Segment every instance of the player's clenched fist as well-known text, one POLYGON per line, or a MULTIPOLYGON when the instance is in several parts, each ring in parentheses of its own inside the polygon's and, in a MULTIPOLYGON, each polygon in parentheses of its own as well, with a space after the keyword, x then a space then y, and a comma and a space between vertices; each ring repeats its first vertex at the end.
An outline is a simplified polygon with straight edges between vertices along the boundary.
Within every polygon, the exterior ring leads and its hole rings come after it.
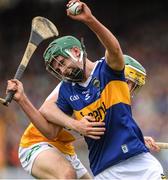
POLYGON ((25 96, 23 86, 21 82, 19 80, 15 79, 12 79, 7 81, 7 86, 6 93, 9 91, 14 91, 15 92, 14 99, 14 100, 18 102, 22 100, 24 97, 25 96))
POLYGON ((86 22, 93 18, 93 17, 92 13, 90 9, 85 3, 78 0, 70 0, 67 4, 67 15, 73 19, 76 20, 86 22), (76 5, 77 3, 77 7, 73 7, 76 5))

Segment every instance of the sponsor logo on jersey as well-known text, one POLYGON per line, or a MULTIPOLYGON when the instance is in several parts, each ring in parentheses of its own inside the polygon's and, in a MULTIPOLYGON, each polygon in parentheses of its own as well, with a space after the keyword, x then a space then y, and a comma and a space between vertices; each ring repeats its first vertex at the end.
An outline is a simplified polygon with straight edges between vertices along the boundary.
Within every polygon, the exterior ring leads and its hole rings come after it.
POLYGON ((103 121, 106 113, 106 107, 104 102, 102 102, 100 106, 94 110, 92 111, 87 114, 84 114, 81 110, 80 113, 83 117, 87 115, 88 116, 93 116, 94 117, 96 121, 103 121))
POLYGON ((90 89, 86 90, 88 91, 84 91, 81 93, 85 95, 85 100, 87 100, 91 97, 90 94, 90 89))
POLYGON ((86 94, 90 93, 90 89, 86 90, 88 91, 83 91, 82 94, 86 94))
POLYGON ((88 100, 90 97, 90 95, 88 94, 85 95, 85 100, 88 100))

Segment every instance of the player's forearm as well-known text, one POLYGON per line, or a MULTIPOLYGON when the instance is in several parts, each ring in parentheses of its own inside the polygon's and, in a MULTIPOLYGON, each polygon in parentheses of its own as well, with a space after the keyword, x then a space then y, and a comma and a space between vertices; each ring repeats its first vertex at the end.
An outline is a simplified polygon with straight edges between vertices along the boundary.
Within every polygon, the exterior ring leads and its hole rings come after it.
POLYGON ((93 16, 89 20, 85 21, 85 23, 97 36, 106 49, 113 54, 119 51, 121 51, 121 49, 118 41, 114 35, 101 23, 93 16))
POLYGON ((41 114, 33 105, 29 100, 25 94, 24 94, 23 98, 19 101, 18 102, 18 103, 23 110, 25 112, 29 119, 38 130, 45 136, 50 139, 52 139, 56 137, 59 132, 62 128, 58 126, 56 126, 47 121, 41 114))
POLYGON ((71 117, 70 117, 64 113, 57 107, 55 103, 51 102, 47 102, 49 103, 44 103, 42 107, 39 110, 44 117, 49 121, 53 123, 62 127, 65 127, 69 129, 76 130, 76 121, 71 117))
POLYGON ((119 43, 115 36, 101 23, 93 16, 91 18, 84 23, 96 34, 98 38, 105 48, 106 50, 106 57, 107 61, 112 68, 118 70, 119 70, 123 69, 124 65, 124 63, 122 55, 122 51, 119 43))

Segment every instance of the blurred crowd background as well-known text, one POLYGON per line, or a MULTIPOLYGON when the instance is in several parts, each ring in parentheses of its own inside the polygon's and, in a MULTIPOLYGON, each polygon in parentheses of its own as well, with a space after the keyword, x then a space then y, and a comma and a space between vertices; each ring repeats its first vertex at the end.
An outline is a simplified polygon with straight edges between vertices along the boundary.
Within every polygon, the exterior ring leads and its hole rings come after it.
MULTIPOLYGON (((90 7, 94 15, 107 27, 111 30, 118 39, 121 45, 124 54, 128 54, 136 59, 146 68, 147 74, 146 84, 137 96, 133 98, 133 115, 143 131, 144 135, 151 136, 157 141, 161 141, 168 142, 168 84, 167 86, 168 77, 168 4, 166 0, 146 1, 133 1, 129 0, 125 1, 119 0, 106 1, 96 0, 84 0, 90 7)), ((66 16, 66 0, 0 0, 0 97, 5 97, 6 81, 14 76, 16 69, 19 64, 25 50, 29 38, 31 27, 31 21, 34 16, 44 16, 51 20, 57 27, 61 35, 73 35, 79 38, 83 37, 88 55, 88 57, 96 60, 104 55, 104 49, 94 34, 82 23, 74 21, 66 16)), ((17 177, 16 170, 21 168, 17 155, 18 146, 22 134, 29 122, 25 115, 14 101, 8 107, 0 106, 0 179, 5 177, 12 178, 19 178, 21 171, 17 177), (12 174, 8 175, 8 169, 12 169, 12 174), (7 172, 4 177, 2 175, 4 171, 7 172)), ((34 54, 28 66, 22 79, 27 95, 38 109, 42 103, 58 82, 53 76, 46 72, 42 55, 44 50, 52 39, 42 42, 34 54)), ((78 139, 75 145, 79 156, 89 169, 87 158, 87 148, 82 139, 78 139)), ((168 150, 163 150, 159 153, 154 154, 160 161, 167 175, 168 173, 168 150)))

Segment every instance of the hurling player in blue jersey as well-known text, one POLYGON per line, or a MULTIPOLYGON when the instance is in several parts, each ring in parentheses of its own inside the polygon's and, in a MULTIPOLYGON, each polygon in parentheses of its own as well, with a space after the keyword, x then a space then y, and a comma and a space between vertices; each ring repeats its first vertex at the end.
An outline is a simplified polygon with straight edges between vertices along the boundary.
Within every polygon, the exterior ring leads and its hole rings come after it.
POLYGON ((57 39, 50 43, 44 54, 44 57, 47 70, 62 81, 57 87, 55 91, 58 95, 57 101, 51 98, 52 100, 44 105, 40 112, 53 122, 65 126, 68 121, 70 123, 74 120, 80 120, 84 117, 93 117, 97 121, 104 121, 106 130, 100 139, 96 140, 86 137, 85 139, 87 143, 89 151, 89 155, 90 167, 96 179, 126 179, 130 180, 139 179, 161 179, 161 175, 163 174, 163 170, 159 162, 150 154, 149 150, 145 145, 144 139, 140 129, 132 117, 131 108, 131 100, 128 86, 125 79, 124 70, 124 57, 118 41, 114 35, 101 23, 95 18, 86 4, 78 1, 82 10, 80 14, 74 15, 67 10, 67 15, 73 19, 84 23, 98 38, 100 42, 105 48, 105 56, 97 61, 88 59, 86 56, 85 49, 82 43, 74 37, 70 36, 64 36, 57 39), (69 117, 74 113, 74 118, 69 117))
MULTIPOLYGON (((138 61, 131 57, 127 55, 124 55, 125 67, 125 68, 124 72, 127 84, 128 84, 130 93, 132 98, 138 93, 142 86, 144 86, 146 78, 146 71, 145 69, 138 61)), ((153 138, 148 136, 144 136, 145 144, 150 150, 151 151, 155 152, 159 152, 160 151, 160 147, 158 146, 153 138)))
POLYGON ((132 116, 131 109, 131 100, 129 90, 124 73, 124 57, 118 41, 110 31, 94 17, 86 4, 78 1, 82 9, 81 13, 77 15, 73 15, 67 10, 67 15, 71 18, 82 22, 92 30, 105 48, 105 56, 97 61, 89 60, 86 56, 84 45, 79 40, 72 36, 64 36, 55 40, 49 45, 44 54, 45 61, 47 70, 62 81, 53 92, 41 109, 41 113, 49 120, 64 127, 72 127, 73 121, 85 118, 89 120, 94 119, 98 122, 105 122, 106 132, 100 137, 102 138, 96 140, 88 137, 84 137, 88 145, 90 166, 95 179, 108 179, 112 180, 120 179, 133 180, 137 179, 150 180, 160 180, 163 173, 163 170, 159 162, 150 154, 149 150, 145 145, 144 139, 141 131, 132 116), (53 94, 58 96, 57 100, 53 94), (73 113, 74 117, 70 117, 73 113))
MULTIPOLYGON (((17 80, 10 80, 12 81, 8 81, 8 90, 15 90, 15 94, 14 98, 18 103, 20 106, 26 113, 32 122, 43 134, 45 137, 47 133, 47 137, 50 136, 49 140, 45 139, 44 139, 40 141, 41 148, 38 149, 40 150, 36 150, 36 156, 38 156, 34 162, 34 164, 32 170, 36 167, 35 165, 43 156, 47 156, 47 159, 50 163, 51 161, 49 158, 49 149, 53 149, 51 148, 47 149, 48 150, 41 158, 41 154, 39 155, 40 151, 41 153, 43 147, 43 151, 46 151, 46 146, 45 148, 46 142, 46 141, 50 141, 49 144, 53 142, 54 144, 54 140, 50 138, 55 137, 56 135, 56 131, 54 130, 55 133, 54 137, 53 135, 53 130, 58 126, 51 126, 52 124, 50 123, 50 129, 46 123, 46 122, 42 116, 39 116, 39 113, 37 109, 32 105, 28 99, 29 98, 25 98, 23 86, 21 82, 17 80), (50 133, 45 132, 50 131, 50 133), (41 144, 44 143, 44 146, 41 144), (44 125, 39 125, 42 124, 44 125)), ((127 84, 128 84, 131 95, 132 96, 137 93, 144 84, 145 84, 146 72, 142 65, 137 61, 131 57, 127 55, 124 55, 125 65, 125 69, 124 71, 126 79, 127 84)), ((160 148, 152 137, 144 136, 146 146, 151 150, 149 151, 159 152, 160 148)), ((78 179, 79 178, 79 174, 83 175, 80 173, 82 172, 86 174, 82 177, 87 179, 91 178, 89 176, 84 169, 84 166, 82 169, 82 163, 79 168, 79 165, 78 167, 78 171, 76 167, 75 169, 78 175, 78 179)), ((68 167, 62 162, 62 164, 68 173, 68 175, 65 174, 65 169, 64 172, 64 176, 61 177, 76 178, 71 174, 73 169, 68 167)), ((50 172, 50 177, 52 177, 54 172, 56 178, 60 179, 59 178, 59 173, 57 173, 61 171, 61 167, 59 164, 59 167, 53 169, 55 170, 50 172)), ((49 168, 48 170, 52 168, 52 166, 49 166, 45 165, 45 169, 41 170, 43 171, 47 171, 47 167, 49 168)), ((35 145, 39 144, 33 140, 33 135, 31 132, 31 140, 27 142, 34 141, 35 145)), ((47 176, 43 172, 41 176, 39 177, 43 177, 47 178, 47 176)), ((78 128, 75 130, 81 132, 78 124, 78 128)), ((64 139, 68 140, 68 138, 67 134, 64 139)), ((37 172, 32 171, 34 172, 34 174, 32 174, 37 176, 37 172)), ((85 121, 81 121, 79 122, 86 123, 86 121, 85 121)), ((56 151, 52 151, 55 152, 52 154, 56 155, 56 151)), ((46 102, 51 98, 47 98, 46 102)), ((68 143, 64 146, 68 147, 68 143)), ((38 137, 39 136, 43 137, 39 133, 38 137)), ((55 95, 54 94, 54 99, 56 99, 55 95)), ((24 134, 24 137, 26 137, 26 134, 24 134)), ((63 158, 61 161, 65 161, 63 158)), ((41 167, 42 165, 44 163, 41 163, 41 167)), ((53 160, 55 159, 52 156, 53 160)), ((78 121, 74 121, 75 123, 78 121)), ((30 157, 30 161, 31 163, 31 159, 30 157)), ((57 146, 54 147, 58 148, 57 146)), ((73 162, 70 163, 73 164, 73 162)), ((61 142, 59 139, 58 140, 61 142)), ((23 159, 22 157, 21 160, 23 159)), ((37 133, 36 136, 37 137, 37 133)))
MULTIPOLYGON (((39 162, 46 157, 49 164, 52 163, 51 159, 49 157, 50 154, 48 149, 52 150, 56 148, 59 151, 52 151, 54 156, 52 156, 53 161, 55 160, 55 157, 59 158, 58 154, 63 154, 67 157, 68 150, 68 141, 69 137, 67 135, 63 134, 63 130, 61 136, 65 136, 64 138, 67 142, 67 144, 59 138, 55 139, 56 134, 56 128, 59 127, 52 124, 48 125, 46 120, 41 116, 36 108, 32 105, 28 99, 24 94, 23 84, 17 80, 13 80, 8 82, 8 86, 9 90, 15 90, 16 94, 15 94, 14 98, 18 103, 22 109, 26 112, 31 121, 48 139, 43 138, 42 134, 38 133, 38 129, 34 135, 33 130, 33 126, 27 128, 22 138, 21 142, 23 143, 24 139, 27 139, 26 141, 27 143, 34 142, 32 148, 35 146, 42 146, 37 150, 36 150, 34 154, 27 163, 25 171, 31 170, 32 174, 37 177, 48 178, 54 177, 58 179, 63 177, 73 178, 74 180, 75 176, 71 173, 73 173, 73 167, 69 167, 66 163, 66 161, 63 157, 61 160, 61 165, 57 166, 54 163, 54 171, 52 170, 52 166, 45 163, 45 167, 41 170, 35 171, 37 168, 36 164, 39 163, 41 168, 44 164, 39 162), (59 149, 58 142, 62 143, 62 147, 66 147, 66 152, 59 149), (64 169, 64 177, 59 172, 61 172, 61 167, 65 168, 64 169), (50 147, 46 148, 46 144, 52 144, 54 148, 50 147), (28 133, 32 135, 31 136, 28 141, 28 133), (32 163, 34 164, 32 168, 28 164, 32 163), (48 170, 50 172, 48 177, 47 174, 48 170), (45 154, 40 152, 45 151, 45 154), (40 173, 40 176, 36 175, 40 173), (35 140, 34 137, 37 139, 39 140, 35 140), (49 131, 51 133, 46 133, 49 131), (27 132, 31 131, 31 133, 27 132), (38 158, 34 158, 37 157, 38 155, 38 158), (66 174, 65 172, 66 169, 66 174)), ((142 65, 134 59, 128 55, 124 55, 125 67, 124 74, 125 72, 126 81, 129 87, 130 92, 132 96, 137 93, 144 84, 145 84, 146 72, 142 65)), ((159 152, 160 148, 152 137, 144 136, 146 146, 149 147, 150 151, 159 152)), ((90 177, 85 168, 83 168, 81 162, 79 166, 74 166, 77 174, 77 178, 81 177, 82 178, 89 179, 90 177)), ((19 154, 22 164, 25 164, 23 160, 24 156, 20 156, 22 152, 21 149, 23 149, 25 155, 31 148, 28 147, 24 148, 20 144, 20 149, 19 154)), ((78 124, 76 130, 81 134, 80 126, 78 124)), ((84 123, 91 124, 81 120, 82 125, 81 127, 85 127, 84 123)), ((76 164, 76 161, 73 159, 72 163, 71 161, 72 166, 76 164)), ((93 138, 99 138, 97 135, 93 138)), ((74 121, 75 124, 79 121, 74 121)), ((48 98, 45 102, 46 102, 50 99, 48 98)), ((68 156, 73 157, 72 154, 68 156)), ((60 137, 60 132, 58 136, 60 137)), ((53 98, 56 99, 56 97, 53 98)), ((34 129, 35 131, 35 126, 34 129)))

